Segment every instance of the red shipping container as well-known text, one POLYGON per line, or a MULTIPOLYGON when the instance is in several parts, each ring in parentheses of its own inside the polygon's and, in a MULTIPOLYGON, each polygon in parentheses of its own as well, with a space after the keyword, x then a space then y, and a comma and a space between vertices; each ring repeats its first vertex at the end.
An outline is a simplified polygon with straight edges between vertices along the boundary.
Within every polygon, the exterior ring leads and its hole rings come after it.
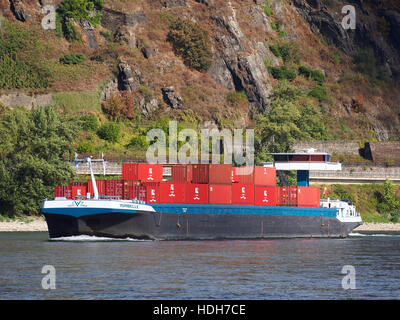
POLYGON ((106 180, 106 195, 109 196, 114 196, 123 197, 123 180, 106 180))
POLYGON ((123 181, 123 199, 128 200, 132 200, 134 197, 134 187, 138 185, 140 185, 140 181, 128 180, 127 181, 123 181))
POLYGON ((144 182, 161 182, 163 177, 163 168, 162 164, 158 164, 136 163, 122 163, 122 180, 138 180, 144 182))
POLYGON ((276 186, 276 168, 270 167, 254 167, 254 184, 258 186, 276 186))
POLYGON ((254 185, 250 184, 243 184, 239 183, 237 184, 233 184, 232 187, 232 203, 235 204, 240 204, 253 205, 254 203, 254 185))
POLYGON ((255 205, 274 206, 278 205, 277 204, 277 187, 267 186, 255 186, 255 205))
POLYGON ((297 205, 300 207, 320 207, 320 189, 313 187, 297 187, 298 190, 297 195, 297 205))
MULTIPOLYGON (((96 185, 98 190, 99 196, 104 195, 106 194, 105 185, 105 180, 96 180, 96 185)), ((92 182, 90 179, 87 184, 87 190, 93 197, 94 193, 92 182)))
POLYGON ((122 179, 125 180, 135 180, 135 173, 137 170, 137 163, 122 163, 122 179))
POLYGON ((171 181, 180 182, 191 182, 192 180, 192 165, 175 165, 171 167, 171 181))
POLYGON ((204 184, 197 184, 187 183, 185 189, 185 202, 193 204, 193 203, 206 204, 208 203, 208 185, 204 184))
POLYGON ((236 168, 235 172, 237 177, 236 179, 238 183, 247 184, 251 184, 263 186, 276 186, 276 169, 269 167, 261 167, 255 166, 253 167, 249 166, 240 167, 236 168))
POLYGON ((72 199, 78 198, 81 197, 86 197, 86 187, 84 186, 72 186, 72 199))
POLYGON ((169 182, 161 182, 160 185, 160 202, 163 203, 185 203, 185 183, 177 182, 173 182, 167 181, 169 182))
POLYGON ((134 196, 133 198, 144 201, 148 203, 159 203, 160 201, 160 185, 154 184, 145 184, 141 185, 132 187, 134 188, 134 196))
POLYGON ((193 165, 192 174, 192 183, 218 184, 232 184, 232 166, 229 164, 197 164, 193 165))
POLYGON ((55 197, 64 197, 68 199, 71 199, 72 197, 72 186, 56 186, 55 189, 55 197))
POLYGON ((297 206, 297 197, 298 189, 297 187, 289 186, 284 186, 282 187, 277 187, 277 205, 280 206, 297 206))
POLYGON ((151 164, 140 163, 137 167, 137 179, 134 180, 139 180, 143 182, 161 182, 163 178, 163 168, 162 164, 151 164))
POLYGON ((84 182, 71 182, 70 181, 69 186, 85 186, 86 188, 86 183, 84 182))
POLYGON ((239 168, 237 167, 232 167, 232 183, 237 183, 239 182, 238 171, 239 168))
POLYGON ((232 202, 232 185, 230 184, 213 184, 209 185, 209 203, 212 204, 231 204, 232 202))
POLYGON ((254 168, 256 167, 250 166, 244 166, 242 167, 238 167, 236 171, 237 173, 237 177, 238 183, 243 184, 254 184, 254 168))

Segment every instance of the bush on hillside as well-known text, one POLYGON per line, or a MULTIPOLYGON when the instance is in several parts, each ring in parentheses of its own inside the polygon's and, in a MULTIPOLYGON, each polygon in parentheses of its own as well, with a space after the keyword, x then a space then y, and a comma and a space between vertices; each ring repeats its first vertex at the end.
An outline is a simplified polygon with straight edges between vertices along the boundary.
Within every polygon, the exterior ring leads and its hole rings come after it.
POLYGON ((60 63, 72 65, 82 64, 86 59, 85 55, 81 53, 73 53, 65 55, 61 57, 60 58, 60 63))
POLYGON ((304 66, 300 66, 298 70, 299 70, 299 73, 308 79, 312 79, 313 80, 321 85, 323 84, 325 80, 325 76, 321 71, 317 70, 313 70, 309 68, 304 66))
POLYGON ((100 138, 110 142, 119 142, 119 141, 121 137, 121 130, 118 124, 113 122, 106 122, 98 129, 97 133, 100 138))
POLYGON ((78 30, 74 25, 72 21, 87 20, 92 26, 96 27, 100 24, 102 15, 101 11, 104 6, 104 0, 64 0, 59 6, 57 10, 57 19, 56 17, 58 28, 57 26, 56 31, 59 35, 60 31, 60 25, 64 35, 68 40, 73 41, 78 41, 82 38, 78 30))
POLYGON ((315 88, 310 91, 308 95, 313 97, 319 100, 320 101, 322 101, 328 98, 328 94, 326 88, 322 86, 316 86, 315 88))
POLYGON ((97 130, 99 126, 99 122, 98 118, 94 115, 82 115, 79 120, 78 122, 81 128, 85 130, 97 131, 95 130, 97 130))
POLYGON ((281 58, 282 58, 284 62, 289 62, 295 60, 297 60, 298 54, 298 47, 296 43, 292 41, 284 41, 283 43, 270 45, 269 47, 271 51, 276 57, 281 58))
POLYGON ((268 69, 274 78, 280 80, 294 80, 297 76, 296 72, 292 70, 287 68, 286 66, 281 66, 283 67, 269 67, 268 69))
POLYGON ((167 37, 167 41, 171 42, 174 48, 175 53, 183 58, 185 64, 199 71, 205 71, 211 66, 212 58, 211 46, 208 32, 200 25, 189 20, 179 18, 171 23, 169 32, 167 37))

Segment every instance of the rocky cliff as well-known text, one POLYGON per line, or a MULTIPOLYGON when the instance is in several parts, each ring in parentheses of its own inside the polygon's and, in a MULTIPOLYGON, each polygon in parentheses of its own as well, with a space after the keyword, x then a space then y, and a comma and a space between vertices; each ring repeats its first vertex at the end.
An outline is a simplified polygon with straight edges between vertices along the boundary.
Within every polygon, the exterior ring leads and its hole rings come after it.
MULTIPOLYGON (((220 122, 226 118, 236 126, 249 125, 252 114, 268 112, 271 91, 278 81, 271 71, 283 65, 296 72, 296 79, 291 79, 293 84, 311 90, 316 84, 301 76, 298 67, 302 66, 322 72, 326 79, 324 84, 329 96, 317 102, 334 138, 355 139, 374 138, 378 140, 398 139, 400 90, 399 82, 400 66, 400 13, 397 1, 333 0, 328 1, 312 0, 141 0, 128 2, 120 0, 105 0, 100 26, 93 26, 83 19, 72 22, 80 31, 82 42, 76 44, 63 39, 54 40, 57 46, 65 48, 63 53, 81 51, 93 61, 95 69, 84 85, 75 85, 71 82, 63 86, 60 81, 45 90, 44 94, 50 94, 54 91, 79 91, 80 87, 88 89, 101 85, 103 105, 121 95, 139 109, 142 116, 147 117, 157 114, 193 115, 199 119, 220 122), (210 44, 211 62, 207 69, 200 70, 187 64, 172 42, 168 40, 171 21, 178 18, 199 27, 207 36, 210 44), (345 30, 341 23, 344 16, 342 8, 349 4, 356 8, 356 29, 345 30), (290 48, 290 59, 273 50, 277 48, 290 48), (244 93, 248 101, 232 98, 235 92, 244 93), (366 63, 360 52, 370 52, 366 63), (366 68, 373 63, 373 70, 366 68)), ((44 17, 42 8, 46 5, 62 1, 40 0, 0 0, 0 13, 12 24, 39 25, 44 17)), ((29 95, 32 89, 2 89, 4 95, 21 91, 29 95)), ((58 61, 59 57, 55 54, 48 59, 58 61)))

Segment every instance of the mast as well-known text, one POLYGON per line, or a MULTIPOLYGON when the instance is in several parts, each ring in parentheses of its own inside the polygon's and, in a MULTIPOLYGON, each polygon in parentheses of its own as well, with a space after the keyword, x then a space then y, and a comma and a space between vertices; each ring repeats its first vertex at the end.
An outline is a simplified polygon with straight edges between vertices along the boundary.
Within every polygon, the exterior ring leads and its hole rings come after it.
POLYGON ((97 200, 99 199, 99 195, 98 191, 97 186, 94 175, 91 161, 91 157, 86 157, 86 160, 89 166, 91 177, 92 184, 94 193, 94 199, 97 200))

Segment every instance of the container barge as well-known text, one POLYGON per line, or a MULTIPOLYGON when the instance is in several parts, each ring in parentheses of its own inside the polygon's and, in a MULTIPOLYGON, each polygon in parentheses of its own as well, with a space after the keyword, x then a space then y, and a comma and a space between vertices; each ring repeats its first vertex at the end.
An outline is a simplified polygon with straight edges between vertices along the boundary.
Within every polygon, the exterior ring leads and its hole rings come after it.
POLYGON ((229 165, 182 165, 172 166, 170 181, 163 181, 162 165, 123 163, 122 180, 96 181, 92 170, 90 158, 87 159, 91 172, 91 180, 87 184, 77 183, 55 188, 55 200, 45 200, 41 210, 46 219, 50 238, 84 235, 107 237, 164 240, 231 239, 306 238, 344 238, 355 228, 362 224, 361 217, 350 202, 336 200, 320 200, 320 190, 312 187, 276 187, 276 169, 268 167, 248 167, 234 168, 229 165))

